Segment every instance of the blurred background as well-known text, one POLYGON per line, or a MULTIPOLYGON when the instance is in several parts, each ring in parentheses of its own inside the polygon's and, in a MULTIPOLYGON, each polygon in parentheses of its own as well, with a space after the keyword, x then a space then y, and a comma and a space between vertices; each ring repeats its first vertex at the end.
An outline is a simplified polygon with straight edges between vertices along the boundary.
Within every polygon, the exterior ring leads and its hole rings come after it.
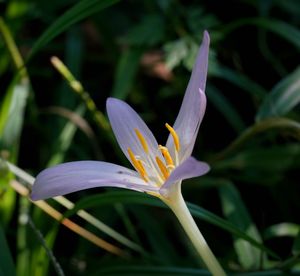
POLYGON ((207 110, 200 129, 193 156, 209 163, 213 167, 209 175, 183 182, 183 194, 190 207, 200 229, 225 269, 233 273, 252 273, 256 275, 281 275, 285 273, 296 274, 300 267, 299 201, 300 127, 299 121, 300 81, 299 57, 300 41, 300 2, 296 0, 185 1, 175 0, 119 1, 115 0, 51 1, 1 0, 0 5, 0 247, 0 275, 64 275, 111 275, 208 275, 171 211, 157 200, 145 195, 125 190, 109 189, 96 189, 75 193, 67 196, 75 205, 75 210, 66 213, 66 209, 52 199, 37 207, 26 197, 33 181, 24 171, 35 177, 42 169, 64 162, 78 160, 101 160, 129 166, 115 140, 107 120, 105 102, 108 97, 115 97, 126 101, 141 115, 160 143, 165 143, 168 133, 164 126, 166 122, 174 124, 205 29, 211 36, 208 79, 206 93, 208 99, 207 110), (69 229, 62 225, 61 217, 51 218, 57 211, 93 235, 91 240, 74 232, 74 225, 69 229), (81 209, 86 210, 95 220, 88 219, 88 215, 78 217, 75 212, 81 209), (113 247, 106 247, 96 239, 102 239, 113 247))

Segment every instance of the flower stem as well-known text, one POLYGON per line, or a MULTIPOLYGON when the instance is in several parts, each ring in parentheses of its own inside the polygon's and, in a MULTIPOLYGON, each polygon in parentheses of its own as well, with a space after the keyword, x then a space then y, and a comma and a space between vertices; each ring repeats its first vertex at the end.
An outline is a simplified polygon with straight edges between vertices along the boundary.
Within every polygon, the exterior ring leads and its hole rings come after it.
POLYGON ((188 236, 192 242, 196 250, 199 254, 210 272, 215 276, 223 276, 227 275, 212 252, 205 240, 202 234, 198 228, 182 196, 181 192, 173 194, 171 200, 163 200, 172 210, 178 219, 185 231, 188 236))

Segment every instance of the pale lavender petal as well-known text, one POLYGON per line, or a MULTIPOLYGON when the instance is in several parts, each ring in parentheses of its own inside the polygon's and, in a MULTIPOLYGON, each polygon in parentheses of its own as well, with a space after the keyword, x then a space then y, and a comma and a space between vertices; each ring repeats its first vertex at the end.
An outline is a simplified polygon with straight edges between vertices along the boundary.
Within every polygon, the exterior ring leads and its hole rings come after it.
POLYGON ((31 200, 39 200, 62 195, 86 189, 98 187, 116 187, 125 188, 138 191, 146 192, 155 190, 156 188, 149 185, 141 179, 136 172, 121 166, 109 163, 97 161, 79 161, 75 162, 71 162, 58 165, 47 169, 39 173, 33 185, 31 195, 31 200))
POLYGON ((177 167, 176 167, 167 180, 163 185, 160 190, 165 190, 169 189, 171 185, 177 182, 182 180, 197 177, 206 174, 210 169, 209 165, 207 163, 196 160, 194 157, 188 157, 184 162, 177 167))
MULTIPOLYGON (((158 144, 155 138, 152 133, 144 122, 140 117, 128 104, 123 101, 113 98, 108 98, 107 103, 107 111, 108 115, 113 131, 120 146, 122 150, 131 163, 128 153, 128 147, 132 150, 134 154, 139 156, 141 160, 146 160, 147 156, 135 132, 135 129, 138 129, 140 133, 144 136, 149 148, 149 154, 154 161, 156 156, 162 157, 161 153, 158 149, 158 144)), ((147 172, 151 174, 150 170, 147 172)))
MULTIPOLYGON (((180 138, 181 148, 179 152, 179 158, 181 162, 191 155, 195 142, 198 133, 199 127, 204 115, 206 106, 206 97, 204 92, 205 90, 207 74, 208 60, 209 44, 210 40, 208 32, 205 31, 203 37, 203 41, 198 53, 197 57, 187 89, 178 115, 173 127, 180 138)), ((173 140, 170 135, 167 142, 167 146, 171 152, 171 153, 174 158, 174 149, 173 140)))

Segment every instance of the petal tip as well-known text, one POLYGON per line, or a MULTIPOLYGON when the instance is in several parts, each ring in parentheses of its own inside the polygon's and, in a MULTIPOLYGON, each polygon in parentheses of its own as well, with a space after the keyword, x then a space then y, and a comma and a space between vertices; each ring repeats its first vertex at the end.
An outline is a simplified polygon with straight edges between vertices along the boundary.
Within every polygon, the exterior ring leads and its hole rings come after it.
POLYGON ((41 198, 35 190, 35 186, 34 185, 29 196, 30 200, 34 201, 41 200, 41 198))
POLYGON ((106 106, 107 108, 112 104, 114 103, 116 99, 112 97, 108 97, 106 101, 106 106))
POLYGON ((207 30, 206 29, 203 33, 203 42, 209 46, 210 40, 210 36, 207 30))

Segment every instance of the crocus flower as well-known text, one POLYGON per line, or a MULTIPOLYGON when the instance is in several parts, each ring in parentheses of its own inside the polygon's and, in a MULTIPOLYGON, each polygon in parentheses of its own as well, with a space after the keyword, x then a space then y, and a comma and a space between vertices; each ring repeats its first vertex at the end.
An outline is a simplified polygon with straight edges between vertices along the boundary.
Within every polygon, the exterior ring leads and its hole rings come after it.
POLYGON ((58 196, 85 189, 96 187, 119 187, 147 193, 163 200, 173 211, 193 243, 196 249, 213 275, 226 275, 208 246, 189 212, 181 195, 181 180, 203 175, 209 171, 209 165, 204 162, 198 161, 191 156, 201 122, 203 118, 206 106, 205 88, 207 74, 209 43, 209 35, 205 30, 202 44, 199 50, 189 83, 177 118, 173 126, 165 124, 170 133, 165 146, 159 145, 152 133, 141 118, 129 105, 122 101, 114 98, 107 98, 107 112, 112 129, 123 152, 131 163, 135 170, 129 169, 115 164, 98 161, 80 161, 61 164, 45 170, 38 175, 32 189, 31 198, 37 200, 58 196))
POLYGON ((134 168, 134 170, 110 163, 98 161, 81 161, 65 163, 42 171, 37 177, 32 189, 31 198, 37 200, 58 196, 85 189, 104 186, 125 188, 151 194, 160 197, 168 197, 169 190, 176 186, 180 186, 182 180, 203 175, 208 172, 209 167, 206 163, 198 161, 191 156, 201 121, 204 115, 206 105, 205 88, 207 72, 209 41, 209 35, 205 31, 203 39, 179 113, 174 125, 164 124, 170 133, 165 146, 159 145, 152 133, 140 117, 129 105, 122 101, 114 98, 107 98, 107 112, 113 131, 122 150, 134 168))

